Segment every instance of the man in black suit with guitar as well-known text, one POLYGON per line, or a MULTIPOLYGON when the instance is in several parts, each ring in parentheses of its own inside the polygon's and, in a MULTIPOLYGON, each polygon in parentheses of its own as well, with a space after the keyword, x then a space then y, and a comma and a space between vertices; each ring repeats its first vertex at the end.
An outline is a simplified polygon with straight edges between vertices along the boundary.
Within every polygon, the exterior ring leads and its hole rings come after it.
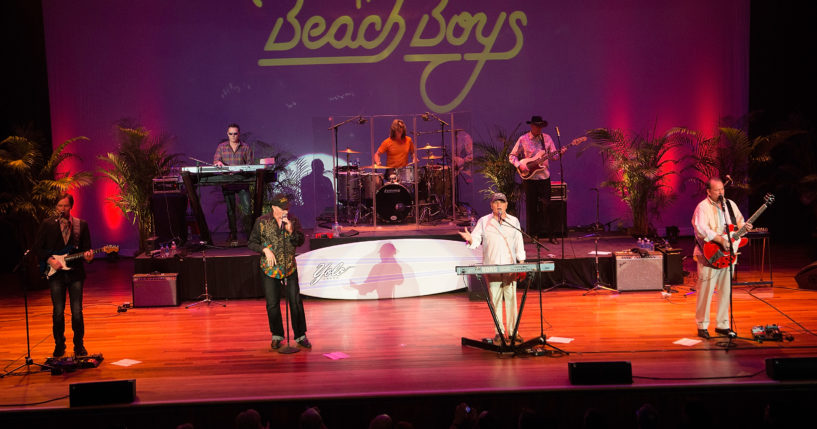
POLYGON ((540 116, 533 116, 526 123, 530 125, 530 132, 523 135, 518 139, 509 156, 509 160, 517 169, 522 179, 522 186, 525 194, 526 216, 526 222, 528 233, 541 237, 548 234, 551 243, 556 244, 555 229, 550 226, 552 222, 547 216, 546 209, 551 197, 551 178, 548 160, 558 153, 552 138, 541 131, 549 124, 540 116))
POLYGON ((87 222, 71 216, 70 212, 74 204, 74 198, 69 194, 61 194, 56 206, 57 216, 43 221, 37 233, 36 244, 39 259, 47 273, 53 308, 53 322, 52 329, 55 342, 54 357, 62 357, 65 353, 66 347, 64 310, 65 310, 66 291, 70 297, 71 319, 73 334, 74 352, 76 356, 84 356, 88 354, 84 346, 84 325, 82 309, 82 295, 85 276, 84 262, 92 262, 94 253, 91 249, 90 233, 87 222), (66 255, 81 252, 81 257, 75 258, 66 255))

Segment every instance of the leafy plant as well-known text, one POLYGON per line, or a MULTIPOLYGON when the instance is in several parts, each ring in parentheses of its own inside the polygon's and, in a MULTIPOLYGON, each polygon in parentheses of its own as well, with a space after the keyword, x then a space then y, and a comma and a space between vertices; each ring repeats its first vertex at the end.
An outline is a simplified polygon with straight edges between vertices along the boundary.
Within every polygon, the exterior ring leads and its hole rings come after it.
POLYGON ((476 171, 487 179, 489 186, 479 191, 487 200, 494 192, 503 192, 508 199, 508 212, 519 214, 517 208, 521 193, 521 185, 517 180, 518 175, 516 169, 509 161, 509 156, 516 142, 523 132, 519 130, 521 123, 512 132, 508 133, 502 128, 496 127, 492 133, 494 137, 487 142, 473 142, 477 152, 472 163, 476 166, 476 171))
POLYGON ((47 159, 42 153, 41 144, 22 136, 11 136, 0 142, 0 198, 0 214, 13 219, 21 225, 22 245, 30 247, 39 224, 43 219, 54 214, 56 204, 60 195, 64 192, 75 190, 93 182, 92 172, 80 171, 75 173, 63 172, 62 163, 69 158, 80 158, 66 149, 75 142, 89 140, 85 137, 76 137, 65 141, 57 147, 47 159))
POLYGON ((599 128, 588 132, 591 144, 582 149, 579 154, 589 147, 597 147, 600 151, 609 177, 601 185, 613 189, 631 210, 633 221, 633 234, 644 235, 649 233, 649 215, 659 216, 661 210, 668 206, 677 196, 672 188, 666 183, 669 177, 680 173, 685 169, 681 165, 688 157, 679 155, 684 144, 694 132, 684 128, 672 128, 662 135, 653 133, 629 135, 621 130, 599 128))
POLYGON ((690 166, 694 173, 688 180, 694 183, 699 191, 703 191, 709 178, 714 177, 724 178, 728 174, 734 181, 728 192, 730 198, 740 203, 746 202, 751 190, 750 179, 752 170, 758 168, 768 168, 772 160, 769 154, 773 148, 802 132, 790 130, 776 132, 766 136, 759 136, 753 139, 749 138, 745 131, 739 128, 721 127, 717 136, 707 139, 701 138, 699 134, 691 136, 690 145, 694 162, 690 166))
POLYGON ((106 199, 120 209, 125 216, 130 218, 133 224, 137 225, 139 232, 139 250, 144 251, 147 239, 154 233, 154 221, 150 206, 150 198, 152 194, 152 179, 170 174, 171 167, 178 165, 177 154, 168 154, 167 147, 172 140, 169 135, 151 136, 149 131, 122 119, 117 125, 117 137, 119 141, 116 152, 111 152, 98 157, 104 164, 98 171, 115 183, 120 192, 106 199))

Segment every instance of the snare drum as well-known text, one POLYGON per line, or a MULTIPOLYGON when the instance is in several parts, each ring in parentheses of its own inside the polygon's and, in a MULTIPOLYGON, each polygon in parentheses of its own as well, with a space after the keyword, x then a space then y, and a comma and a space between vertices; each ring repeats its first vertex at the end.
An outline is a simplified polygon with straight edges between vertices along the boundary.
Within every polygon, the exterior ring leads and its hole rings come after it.
POLYGON ((376 197, 377 215, 382 221, 390 223, 403 223, 411 211, 413 199, 410 192, 402 184, 390 183, 382 187, 377 192, 376 197))
POLYGON ((410 164, 406 166, 396 169, 395 172, 398 182, 404 184, 404 185, 410 183, 413 185, 415 181, 415 174, 414 165, 410 164))
POLYGON ((351 170, 342 170, 337 172, 337 189, 339 201, 354 203, 360 202, 361 193, 360 180, 360 175, 358 171, 349 169, 351 170))

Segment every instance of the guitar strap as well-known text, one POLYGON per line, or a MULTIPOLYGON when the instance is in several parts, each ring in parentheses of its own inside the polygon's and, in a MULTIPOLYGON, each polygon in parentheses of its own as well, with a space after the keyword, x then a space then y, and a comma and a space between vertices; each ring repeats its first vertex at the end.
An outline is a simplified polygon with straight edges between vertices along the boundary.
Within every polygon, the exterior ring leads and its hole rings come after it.
POLYGON ((725 224, 726 223, 733 222, 736 228, 737 226, 737 221, 733 211, 732 204, 731 200, 725 199, 724 198, 724 203, 726 206, 728 214, 730 219, 726 220, 725 224))
POLYGON ((74 246, 78 248, 80 244, 80 221, 77 217, 72 217, 72 241, 74 246))

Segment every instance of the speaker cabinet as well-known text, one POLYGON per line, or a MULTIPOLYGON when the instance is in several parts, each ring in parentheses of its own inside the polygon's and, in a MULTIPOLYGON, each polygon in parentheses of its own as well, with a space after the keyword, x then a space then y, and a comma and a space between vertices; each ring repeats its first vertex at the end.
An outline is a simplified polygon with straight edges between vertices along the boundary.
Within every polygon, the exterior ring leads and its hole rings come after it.
POLYGON ((612 362, 569 362, 568 367, 569 379, 572 385, 591 385, 614 384, 632 384, 632 370, 631 363, 626 361, 614 361, 612 362))
POLYGON ((135 383, 135 379, 122 380, 98 382, 78 383, 69 384, 69 401, 70 407, 111 404, 124 403, 132 403, 135 399, 136 394, 135 383))
POLYGON ((567 237, 567 200, 552 200, 546 206, 545 211, 547 219, 544 223, 544 233, 547 235, 552 235, 555 237, 567 237))
POLYGON ((766 372, 768 377, 775 380, 810 380, 817 379, 817 357, 804 357, 802 358, 770 358, 766 359, 766 372))
POLYGON ((797 283, 799 288, 806 289, 817 290, 817 261, 808 265, 803 268, 795 275, 795 279, 797 283))
POLYGON ((663 278, 665 284, 681 284, 684 282, 683 275, 683 258, 681 254, 681 249, 673 248, 660 249, 660 251, 663 255, 664 264, 663 265, 664 273, 663 278))
POLYGON ((177 244, 182 244, 187 241, 187 230, 186 215, 188 200, 186 194, 180 193, 158 193, 151 196, 151 208, 154 215, 154 219, 156 230, 157 242, 164 243, 174 239, 181 241, 177 244))
POLYGON ((620 291, 638 291, 663 290, 663 256, 660 252, 654 251, 645 251, 645 257, 638 253, 628 252, 615 252, 616 278, 616 289, 620 291))
POLYGON ((137 274, 133 275, 132 289, 133 289, 133 303, 134 307, 179 306, 177 287, 177 273, 169 273, 167 274, 137 274))

